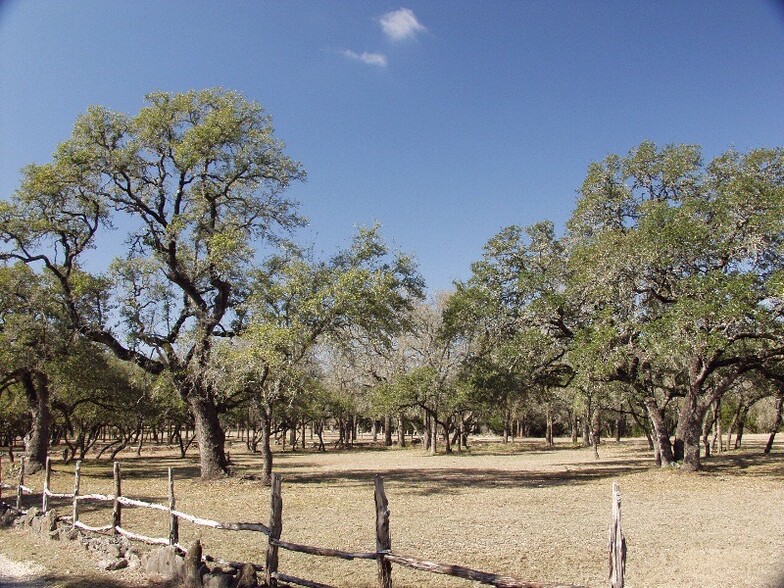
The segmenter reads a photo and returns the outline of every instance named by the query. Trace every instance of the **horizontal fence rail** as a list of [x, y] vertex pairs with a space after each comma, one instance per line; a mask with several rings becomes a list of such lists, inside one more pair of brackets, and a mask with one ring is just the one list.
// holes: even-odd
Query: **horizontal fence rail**
[[[328, 585], [283, 573], [278, 570], [278, 550], [283, 549], [304, 554], [350, 560], [377, 560], [379, 588], [392, 588], [392, 564], [430, 573], [447, 575], [502, 588], [581, 588], [571, 584], [537, 582], [474, 569], [463, 566], [433, 562], [393, 552], [391, 546], [388, 503], [381, 475], [374, 476], [374, 494], [376, 506], [376, 550], [371, 552], [353, 552], [293, 543], [281, 539], [282, 527], [282, 513], [281, 476], [273, 474], [269, 525], [259, 522], [223, 522], [204, 518], [176, 510], [173, 470], [168, 467], [168, 505], [147, 502], [121, 495], [122, 482], [120, 463], [114, 462], [113, 471], [115, 494], [81, 494], [81, 461], [76, 461], [73, 493], [55, 493], [50, 490], [51, 460], [47, 459], [41, 496], [43, 513], [49, 511], [49, 498], [71, 499], [71, 517], [61, 517], [69, 520], [74, 527], [96, 533], [111, 533], [153, 545], [169, 545], [185, 553], [185, 548], [179, 544], [179, 521], [184, 520], [198, 526], [230, 531], [249, 531], [261, 533], [267, 537], [266, 558], [265, 564], [251, 564], [256, 571], [263, 571], [266, 583], [271, 588], [276, 588], [281, 583], [316, 588], [334, 588]], [[619, 486], [614, 482], [612, 496], [612, 518], [609, 543], [610, 569], [610, 588], [623, 588], [626, 556], [626, 544], [621, 529], [621, 504]], [[168, 515], [169, 535], [165, 538], [150, 537], [122, 528], [122, 507], [143, 508], [160, 511]], [[24, 485], [25, 461], [22, 457], [18, 484], [11, 485], [0, 482], [0, 504], [23, 514], [22, 496], [37, 494], [32, 488]], [[79, 520], [79, 504], [84, 501], [113, 503], [111, 524], [101, 526], [90, 526]], [[2, 489], [16, 490], [16, 506], [10, 505], [2, 501]], [[204, 560], [238, 568], [244, 564], [207, 556]]]

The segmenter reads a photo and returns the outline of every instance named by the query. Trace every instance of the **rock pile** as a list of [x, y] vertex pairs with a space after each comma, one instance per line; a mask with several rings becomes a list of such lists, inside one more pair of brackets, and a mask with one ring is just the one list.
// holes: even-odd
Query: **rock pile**
[[254, 566], [249, 564], [239, 567], [227, 565], [207, 565], [202, 562], [202, 546], [197, 540], [183, 557], [174, 546], [163, 547], [144, 553], [123, 536], [99, 536], [83, 532], [69, 524], [68, 520], [60, 518], [54, 510], [43, 513], [35, 506], [22, 515], [10, 509], [2, 511], [0, 506], [0, 526], [10, 526], [29, 527], [36, 533], [51, 540], [78, 541], [97, 560], [99, 569], [111, 571], [127, 568], [142, 568], [147, 575], [170, 581], [183, 588], [255, 588], [259, 586]]

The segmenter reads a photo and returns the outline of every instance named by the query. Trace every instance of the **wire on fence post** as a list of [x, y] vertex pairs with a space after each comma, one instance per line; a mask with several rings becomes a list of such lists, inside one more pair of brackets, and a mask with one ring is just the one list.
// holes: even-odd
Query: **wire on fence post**
[[390, 512], [388, 506], [388, 501], [384, 491], [383, 481], [380, 475], [376, 474], [374, 478], [375, 492], [376, 522], [376, 551], [379, 552], [378, 559], [378, 582], [379, 588], [392, 588], [391, 563], [383, 555], [381, 552], [389, 552], [391, 549], [391, 540], [389, 524], [389, 518]]
[[51, 458], [47, 456], [46, 460], [44, 480], [42, 502], [42, 510], [45, 515], [48, 511], [49, 503], [49, 498], [51, 471]]
[[115, 498], [114, 499], [112, 517], [112, 525], [114, 534], [118, 533], [117, 528], [121, 526], [122, 506], [118, 499], [121, 497], [121, 479], [120, 462], [116, 460], [113, 465], [114, 489]]
[[74, 480], [73, 502], [72, 507], [72, 524], [75, 526], [78, 521], [79, 508], [78, 505], [78, 500], [80, 484], [80, 480], [81, 460], [78, 460], [75, 465]]
[[626, 544], [625, 539], [622, 533], [621, 522], [621, 502], [620, 489], [618, 483], [614, 481], [613, 486], [612, 522], [609, 531], [609, 557], [610, 571], [609, 576], [611, 588], [624, 588], [624, 579], [626, 555]]
[[271, 507], [269, 529], [269, 537], [266, 555], [265, 573], [267, 586], [271, 588], [277, 588], [278, 585], [276, 576], [278, 564], [278, 547], [275, 541], [279, 539], [282, 531], [282, 508], [281, 485], [281, 478], [279, 474], [273, 474], [272, 479]]
[[172, 513], [176, 506], [174, 490], [174, 483], [173, 470], [169, 466], [168, 471], [169, 506], [169, 545], [176, 545], [179, 541], [179, 520], [177, 516]]
[[23, 487], [24, 483], [25, 475], [26, 458], [22, 457], [20, 461], [20, 469], [19, 480], [17, 488], [16, 505], [16, 510], [21, 510], [22, 506]]

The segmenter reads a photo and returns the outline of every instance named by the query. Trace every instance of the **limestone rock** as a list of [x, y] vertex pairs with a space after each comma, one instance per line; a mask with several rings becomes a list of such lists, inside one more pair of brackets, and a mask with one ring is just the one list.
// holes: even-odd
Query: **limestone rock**
[[114, 571], [118, 570], [123, 569], [129, 566], [128, 560], [124, 558], [120, 559], [114, 559], [102, 560], [99, 564], [99, 568], [108, 571]]
[[160, 576], [170, 579], [180, 579], [185, 577], [185, 564], [183, 558], [179, 556], [174, 546], [166, 546], [154, 550], [149, 553], [146, 559], [145, 566], [145, 571], [149, 574]]

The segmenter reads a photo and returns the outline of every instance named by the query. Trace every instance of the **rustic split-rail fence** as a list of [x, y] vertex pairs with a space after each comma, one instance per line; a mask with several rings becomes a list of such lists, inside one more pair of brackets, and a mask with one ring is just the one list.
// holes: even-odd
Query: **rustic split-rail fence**
[[[374, 476], [376, 524], [376, 550], [372, 552], [352, 552], [292, 543], [282, 539], [282, 509], [281, 476], [273, 474], [269, 525], [258, 522], [223, 522], [202, 518], [176, 510], [172, 468], [168, 468], [168, 505], [150, 503], [123, 496], [120, 462], [113, 462], [114, 494], [83, 494], [81, 486], [81, 460], [75, 463], [73, 493], [55, 493], [50, 490], [51, 460], [47, 459], [44, 475], [43, 489], [40, 493], [25, 485], [25, 461], [22, 457], [18, 483], [13, 485], [5, 484], [0, 478], [0, 505], [23, 514], [23, 495], [41, 495], [41, 510], [44, 514], [48, 511], [51, 498], [71, 500], [71, 516], [62, 518], [69, 519], [73, 527], [95, 533], [110, 533], [153, 545], [170, 545], [183, 552], [187, 551], [179, 542], [179, 521], [184, 520], [196, 525], [231, 531], [255, 531], [267, 536], [265, 564], [252, 564], [257, 572], [263, 572], [267, 587], [276, 588], [281, 584], [294, 584], [311, 588], [334, 588], [328, 585], [282, 573], [278, 568], [278, 550], [282, 549], [306, 554], [351, 560], [360, 559], [377, 561], [378, 577], [377, 582], [378, 588], [392, 588], [392, 564], [432, 573], [449, 575], [502, 588], [580, 588], [570, 584], [537, 582], [473, 569], [458, 565], [442, 564], [392, 552], [388, 501], [381, 476]], [[626, 556], [626, 546], [621, 527], [621, 508], [620, 491], [617, 483], [613, 483], [612, 496], [612, 520], [609, 530], [609, 588], [623, 588]], [[162, 538], [150, 537], [129, 531], [122, 526], [122, 507], [135, 507], [157, 510], [166, 514], [168, 521], [168, 537]], [[98, 527], [88, 525], [79, 520], [80, 505], [82, 501], [109, 502], [113, 504], [110, 524]], [[2, 489], [15, 490], [15, 505], [3, 502]], [[237, 567], [243, 564], [210, 558], [210, 560]]]

